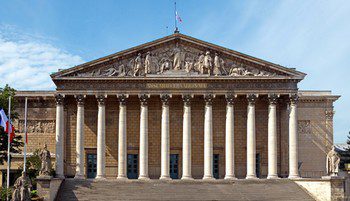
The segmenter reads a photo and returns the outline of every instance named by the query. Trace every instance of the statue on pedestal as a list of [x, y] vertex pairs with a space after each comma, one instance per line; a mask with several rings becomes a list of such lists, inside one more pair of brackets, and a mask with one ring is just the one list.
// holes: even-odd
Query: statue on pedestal
[[327, 171], [327, 175], [332, 176], [338, 176], [339, 166], [340, 158], [338, 154], [335, 150], [335, 147], [333, 146], [331, 151], [327, 154], [327, 159], [326, 163]]
[[50, 153], [47, 148], [47, 146], [45, 143], [44, 148], [40, 153], [39, 156], [41, 160], [41, 168], [39, 176], [50, 176], [51, 166], [51, 157]]
[[12, 200], [15, 201], [29, 201], [31, 200], [30, 193], [30, 189], [32, 186], [29, 177], [27, 177], [26, 172], [22, 171], [22, 176], [18, 178], [15, 182], [14, 186], [14, 190], [12, 196]]

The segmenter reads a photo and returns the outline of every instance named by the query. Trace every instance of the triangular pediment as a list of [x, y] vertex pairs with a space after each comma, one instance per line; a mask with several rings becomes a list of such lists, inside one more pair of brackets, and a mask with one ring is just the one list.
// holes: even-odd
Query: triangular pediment
[[239, 78], [249, 78], [254, 77], [259, 78], [274, 77], [303, 80], [305, 74], [294, 69], [288, 68], [225, 48], [209, 43], [178, 33], [142, 45], [119, 52], [102, 58], [60, 71], [51, 75], [53, 79], [67, 78], [106, 77], [124, 78], [131, 77], [174, 77], [191, 76], [198, 77], [205, 76]]

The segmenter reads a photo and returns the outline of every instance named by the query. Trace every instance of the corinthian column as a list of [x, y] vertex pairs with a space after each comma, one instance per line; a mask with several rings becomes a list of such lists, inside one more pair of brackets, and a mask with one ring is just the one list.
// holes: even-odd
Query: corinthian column
[[203, 179], [214, 179], [213, 174], [213, 138], [212, 117], [212, 103], [213, 99], [215, 96], [211, 94], [206, 94], [208, 95], [204, 95], [205, 105], [205, 109], [204, 130], [204, 174]]
[[248, 94], [247, 97], [248, 102], [247, 113], [247, 172], [246, 179], [256, 179], [256, 143], [255, 122], [255, 102], [257, 98], [257, 94]]
[[139, 97], [141, 103], [140, 120], [140, 149], [139, 147], [140, 155], [139, 161], [140, 165], [139, 174], [139, 178], [137, 179], [149, 179], [148, 170], [148, 109], [147, 102], [150, 96], [147, 94], [140, 94]]
[[193, 96], [186, 94], [188, 95], [183, 95], [184, 108], [183, 111], [183, 159], [182, 178], [180, 178], [184, 180], [189, 179], [193, 179], [191, 173], [191, 107], [190, 102], [193, 97]]
[[118, 179], [127, 179], [127, 134], [126, 130], [127, 126], [126, 115], [126, 104], [128, 96], [129, 95], [120, 94], [122, 95], [117, 95], [119, 102], [119, 124], [118, 145]]
[[226, 97], [227, 104], [226, 109], [226, 125], [225, 146], [225, 179], [235, 179], [234, 150], [234, 102], [235, 96], [231, 94], [227, 94]]
[[102, 95], [100, 95], [96, 97], [98, 102], [98, 116], [97, 135], [97, 174], [96, 179], [101, 179], [105, 178], [105, 145], [106, 147], [105, 138], [105, 102], [106, 96]]
[[278, 178], [277, 171], [277, 129], [276, 108], [276, 104], [279, 96], [275, 94], [270, 94], [268, 97], [269, 101], [268, 114], [268, 174], [267, 178], [270, 179], [274, 179]]
[[64, 178], [64, 114], [63, 107], [64, 95], [58, 94], [55, 96], [56, 100], [56, 154], [55, 152], [56, 158], [56, 177], [60, 178]]
[[290, 179], [299, 178], [298, 165], [298, 142], [297, 121], [297, 109], [298, 95], [294, 94], [290, 96], [290, 103], [289, 124], [289, 177]]
[[85, 157], [84, 150], [84, 100], [85, 96], [83, 95], [78, 95], [74, 98], [76, 98], [77, 104], [77, 111], [76, 140], [76, 173], [74, 178], [79, 179], [84, 179], [84, 161]]
[[172, 97], [168, 94], [163, 94], [161, 95], [162, 105], [162, 110], [161, 131], [161, 175], [160, 179], [164, 180], [168, 180], [171, 179], [170, 176], [170, 147], [169, 126], [169, 99]]

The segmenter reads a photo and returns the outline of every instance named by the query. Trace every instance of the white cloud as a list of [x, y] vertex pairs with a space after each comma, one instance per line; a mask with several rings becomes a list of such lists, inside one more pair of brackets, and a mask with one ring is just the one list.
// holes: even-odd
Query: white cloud
[[7, 84], [14, 88], [22, 90], [54, 89], [54, 85], [49, 75], [53, 72], [55, 72], [59, 69], [70, 67], [83, 62], [83, 60], [80, 56], [71, 54], [46, 42], [43, 42], [34, 36], [15, 34], [11, 31], [7, 31], [10, 29], [2, 29], [0, 32], [0, 86]]

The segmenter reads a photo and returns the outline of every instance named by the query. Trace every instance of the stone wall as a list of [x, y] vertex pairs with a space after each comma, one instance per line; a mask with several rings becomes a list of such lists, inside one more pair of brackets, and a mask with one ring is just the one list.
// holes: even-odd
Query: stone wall
[[333, 143], [333, 120], [332, 116], [327, 115], [328, 110], [333, 112], [333, 107], [332, 102], [316, 100], [305, 100], [301, 99], [299, 106], [298, 124], [299, 140], [299, 161], [302, 162], [301, 167], [301, 177], [320, 177], [326, 175], [326, 157], [327, 153], [331, 150]]

